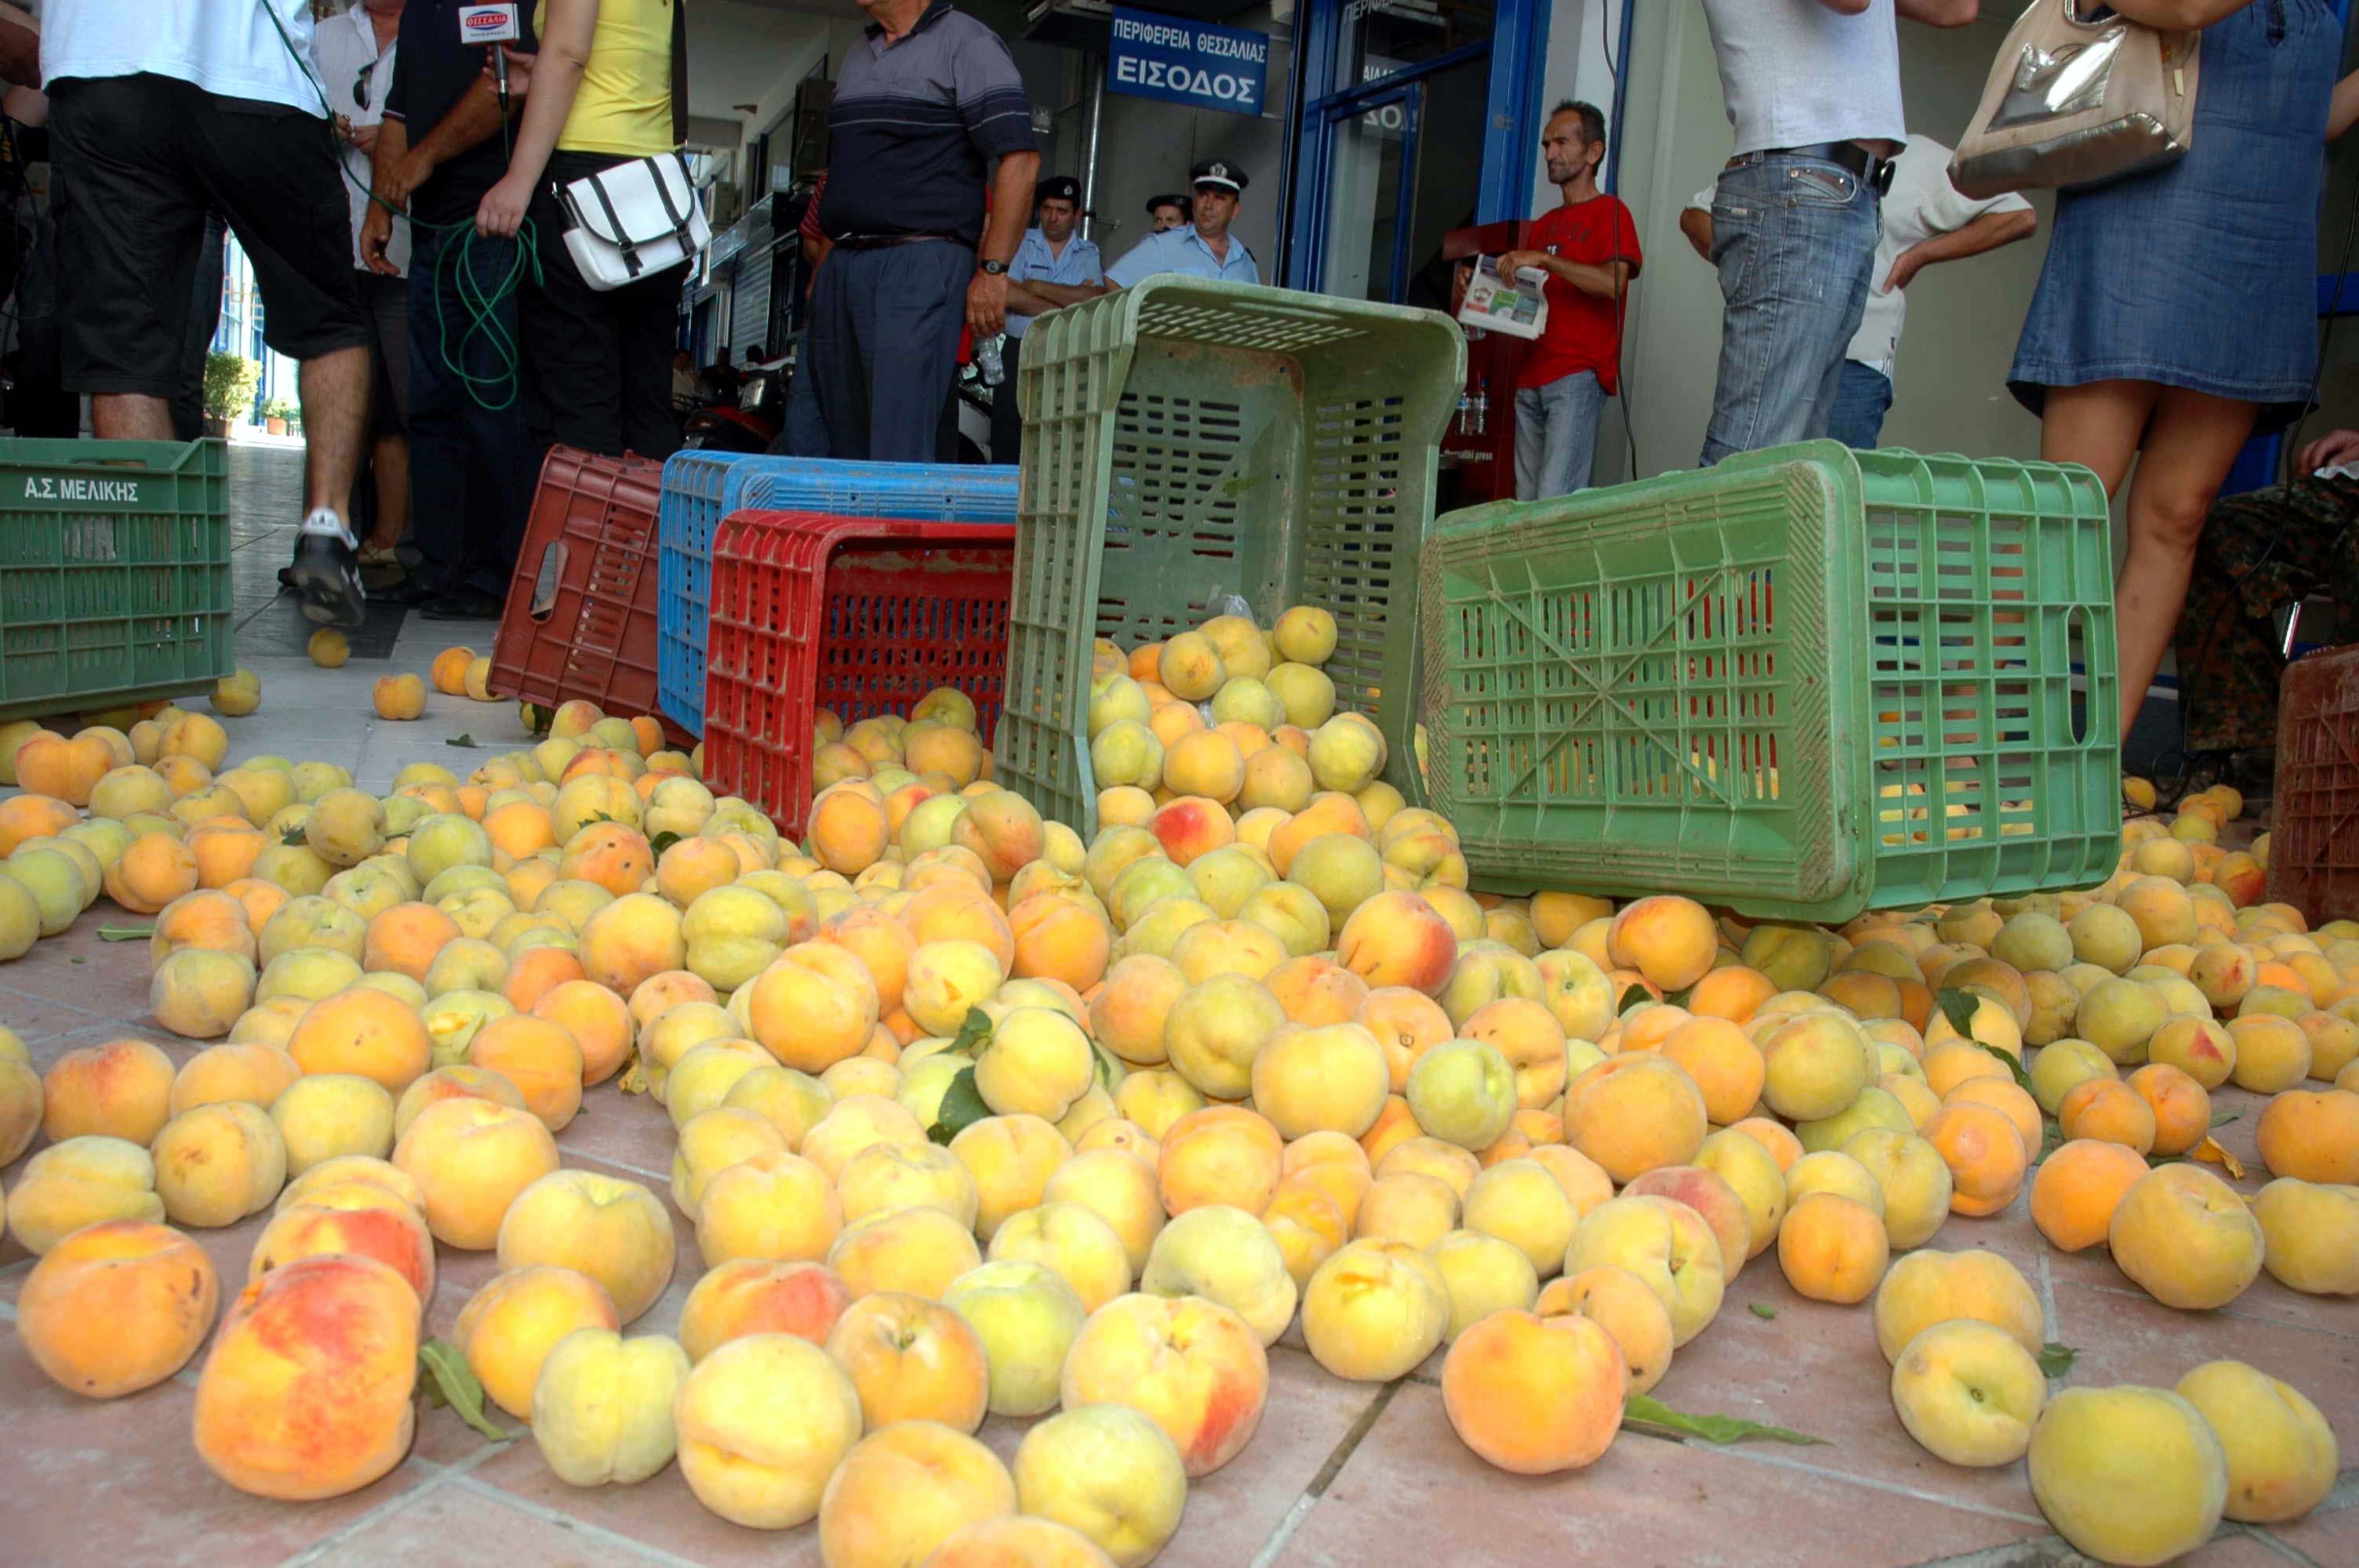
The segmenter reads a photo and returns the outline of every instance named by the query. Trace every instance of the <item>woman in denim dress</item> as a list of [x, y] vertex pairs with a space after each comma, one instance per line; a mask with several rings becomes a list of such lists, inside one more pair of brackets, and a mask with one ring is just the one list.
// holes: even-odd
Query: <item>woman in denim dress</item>
[[2042, 419], [2041, 457], [2089, 465], [2114, 495], [2141, 453], [2127, 500], [2128, 552], [2115, 589], [2123, 730], [2126, 733], [2176, 628], [2204, 516], [2246, 438], [2289, 424], [2308, 401], [2317, 367], [2317, 238], [2325, 166], [2323, 145], [2343, 39], [2329, 0], [2112, 0], [2122, 16], [2163, 27], [2203, 26], [2192, 145], [2184, 159], [2156, 172], [2059, 196], [2050, 247], [2009, 378], [2010, 391]]

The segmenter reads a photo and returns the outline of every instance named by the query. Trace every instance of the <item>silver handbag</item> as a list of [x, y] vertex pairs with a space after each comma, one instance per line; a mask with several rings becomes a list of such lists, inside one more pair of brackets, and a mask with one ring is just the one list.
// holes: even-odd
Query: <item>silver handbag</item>
[[2125, 19], [2098, 0], [2032, 0], [2011, 27], [2001, 48], [1980, 104], [1948, 168], [1959, 190], [1977, 200], [2026, 189], [2085, 187], [2161, 168], [2184, 156], [2191, 145], [2198, 78], [2201, 29], [2161, 30]]

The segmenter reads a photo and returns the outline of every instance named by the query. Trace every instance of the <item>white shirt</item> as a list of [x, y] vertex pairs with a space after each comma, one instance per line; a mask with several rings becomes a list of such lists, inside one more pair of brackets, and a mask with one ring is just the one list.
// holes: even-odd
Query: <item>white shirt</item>
[[[1907, 291], [1886, 287], [1895, 264], [1901, 254], [1926, 239], [1955, 232], [1988, 213], [2032, 210], [2022, 196], [2009, 192], [1983, 201], [1959, 192], [1946, 172], [1952, 149], [1932, 138], [1911, 134], [1897, 160], [1893, 187], [1882, 202], [1882, 229], [1862, 323], [1845, 356], [1892, 377], [1907, 309]], [[1715, 191], [1709, 188], [1697, 193], [1688, 206], [1709, 213]]]
[[284, 104], [321, 117], [321, 96], [306, 68], [314, 28], [309, 0], [48, 0], [42, 17], [41, 57], [45, 87], [68, 77], [98, 78], [152, 73], [189, 81], [214, 94]]
[[[379, 124], [395, 70], [396, 47], [390, 43], [379, 53], [375, 27], [364, 4], [355, 3], [350, 11], [320, 22], [312, 48], [313, 65], [334, 112], [346, 117], [356, 127]], [[371, 200], [367, 193], [373, 179], [373, 159], [355, 146], [346, 145], [340, 150], [349, 177], [343, 179], [354, 246], [354, 267], [365, 267], [357, 244], [360, 230]], [[400, 273], [406, 274], [411, 249], [410, 223], [406, 217], [395, 215], [386, 255]], [[366, 70], [366, 106], [354, 92]]]
[[1815, 0], [1703, 0], [1737, 154], [1855, 139], [1901, 141], [1905, 136], [1895, 0], [1871, 0], [1865, 12], [1847, 16]]

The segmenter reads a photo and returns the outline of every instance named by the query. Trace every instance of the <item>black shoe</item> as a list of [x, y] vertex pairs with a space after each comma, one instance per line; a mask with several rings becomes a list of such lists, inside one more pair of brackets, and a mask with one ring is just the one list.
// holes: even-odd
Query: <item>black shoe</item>
[[422, 612], [425, 619], [432, 621], [495, 620], [500, 618], [504, 607], [502, 600], [478, 590], [462, 588], [455, 589], [426, 605]]
[[366, 593], [367, 603], [390, 605], [409, 609], [420, 608], [434, 603], [445, 596], [440, 591], [422, 583], [414, 578], [406, 578], [383, 589], [369, 589]]
[[299, 597], [301, 613], [314, 623], [355, 626], [364, 620], [365, 600], [357, 566], [357, 544], [333, 512], [322, 507], [307, 517], [299, 535], [293, 564], [282, 574]]

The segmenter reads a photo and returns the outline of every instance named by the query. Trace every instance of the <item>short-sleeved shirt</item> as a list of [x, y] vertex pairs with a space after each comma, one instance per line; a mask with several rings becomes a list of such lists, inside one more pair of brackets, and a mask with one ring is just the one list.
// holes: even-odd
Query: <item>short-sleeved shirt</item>
[[41, 14], [41, 61], [44, 84], [70, 78], [104, 78], [152, 73], [188, 81], [215, 95], [277, 103], [324, 118], [321, 97], [305, 69], [315, 25], [310, 0], [49, 0]]
[[1005, 43], [986, 25], [936, 0], [899, 41], [887, 45], [882, 27], [872, 24], [845, 57], [829, 111], [831, 171], [844, 170], [846, 178], [831, 182], [821, 200], [820, 222], [828, 236], [930, 234], [973, 245], [984, 232], [985, 165], [990, 159], [1037, 149], [1024, 85]]
[[[1907, 310], [1907, 292], [1886, 287], [1895, 263], [1902, 254], [1926, 239], [1955, 232], [1988, 213], [2033, 210], [2024, 197], [2009, 192], [1985, 200], [1968, 198], [1952, 184], [1946, 169], [1953, 149], [1932, 138], [1911, 134], [1897, 158], [1894, 183], [1882, 203], [1882, 230], [1861, 325], [1846, 351], [1846, 357], [1892, 376]], [[1692, 198], [1689, 208], [1710, 212], [1715, 191], [1708, 188]]]
[[[355, 5], [350, 11], [320, 21], [313, 42], [313, 62], [332, 111], [346, 117], [355, 128], [380, 124], [397, 66], [397, 43], [378, 50], [375, 27], [364, 5]], [[355, 268], [366, 266], [358, 248], [358, 236], [370, 202], [369, 189], [373, 179], [373, 158], [356, 146], [347, 145], [340, 148], [348, 177], [343, 180], [353, 237]], [[398, 273], [406, 273], [412, 243], [408, 218], [396, 216], [385, 254]]]
[[[1551, 275], [1544, 285], [1549, 320], [1517, 377], [1518, 387], [1538, 387], [1582, 372], [1594, 372], [1603, 393], [1617, 393], [1620, 336], [1625, 303], [1588, 292]], [[1523, 246], [1575, 263], [1603, 266], [1618, 260], [1628, 264], [1635, 278], [1644, 260], [1628, 209], [1614, 195], [1602, 194], [1578, 204], [1555, 208], [1534, 222]]]
[[[1093, 242], [1072, 234], [1068, 237], [1061, 254], [1056, 254], [1038, 228], [1027, 229], [1010, 264], [1008, 277], [1016, 282], [1034, 280], [1066, 286], [1093, 285], [1103, 282], [1099, 249]], [[1034, 318], [1011, 311], [1006, 317], [1006, 334], [1012, 339], [1022, 339]]]
[[[416, 146], [452, 112], [483, 73], [486, 58], [485, 47], [462, 42], [457, 25], [458, 0], [407, 0], [397, 33], [396, 70], [384, 111], [386, 119], [404, 121], [409, 145]], [[451, 223], [473, 217], [484, 194], [506, 174], [507, 159], [500, 135], [494, 134], [440, 164], [411, 197], [410, 215], [426, 223]], [[528, 11], [520, 14], [521, 38], [510, 47], [519, 52], [538, 52], [538, 36]]]
[[1703, 0], [1737, 154], [1855, 139], [1901, 141], [1905, 136], [1895, 0], [1871, 0], [1862, 13], [1845, 15], [1817, 0]]
[[[677, 146], [672, 121], [672, 46], [676, 0], [600, 0], [591, 49], [574, 100], [557, 142], [558, 149], [636, 157], [671, 151]], [[535, 10], [536, 28], [546, 28], [547, 0], [540, 0]]]
[[1148, 235], [1105, 270], [1106, 280], [1125, 288], [1158, 274], [1175, 274], [1256, 284], [1260, 282], [1257, 263], [1241, 240], [1231, 233], [1225, 260], [1217, 256], [1191, 225]]

